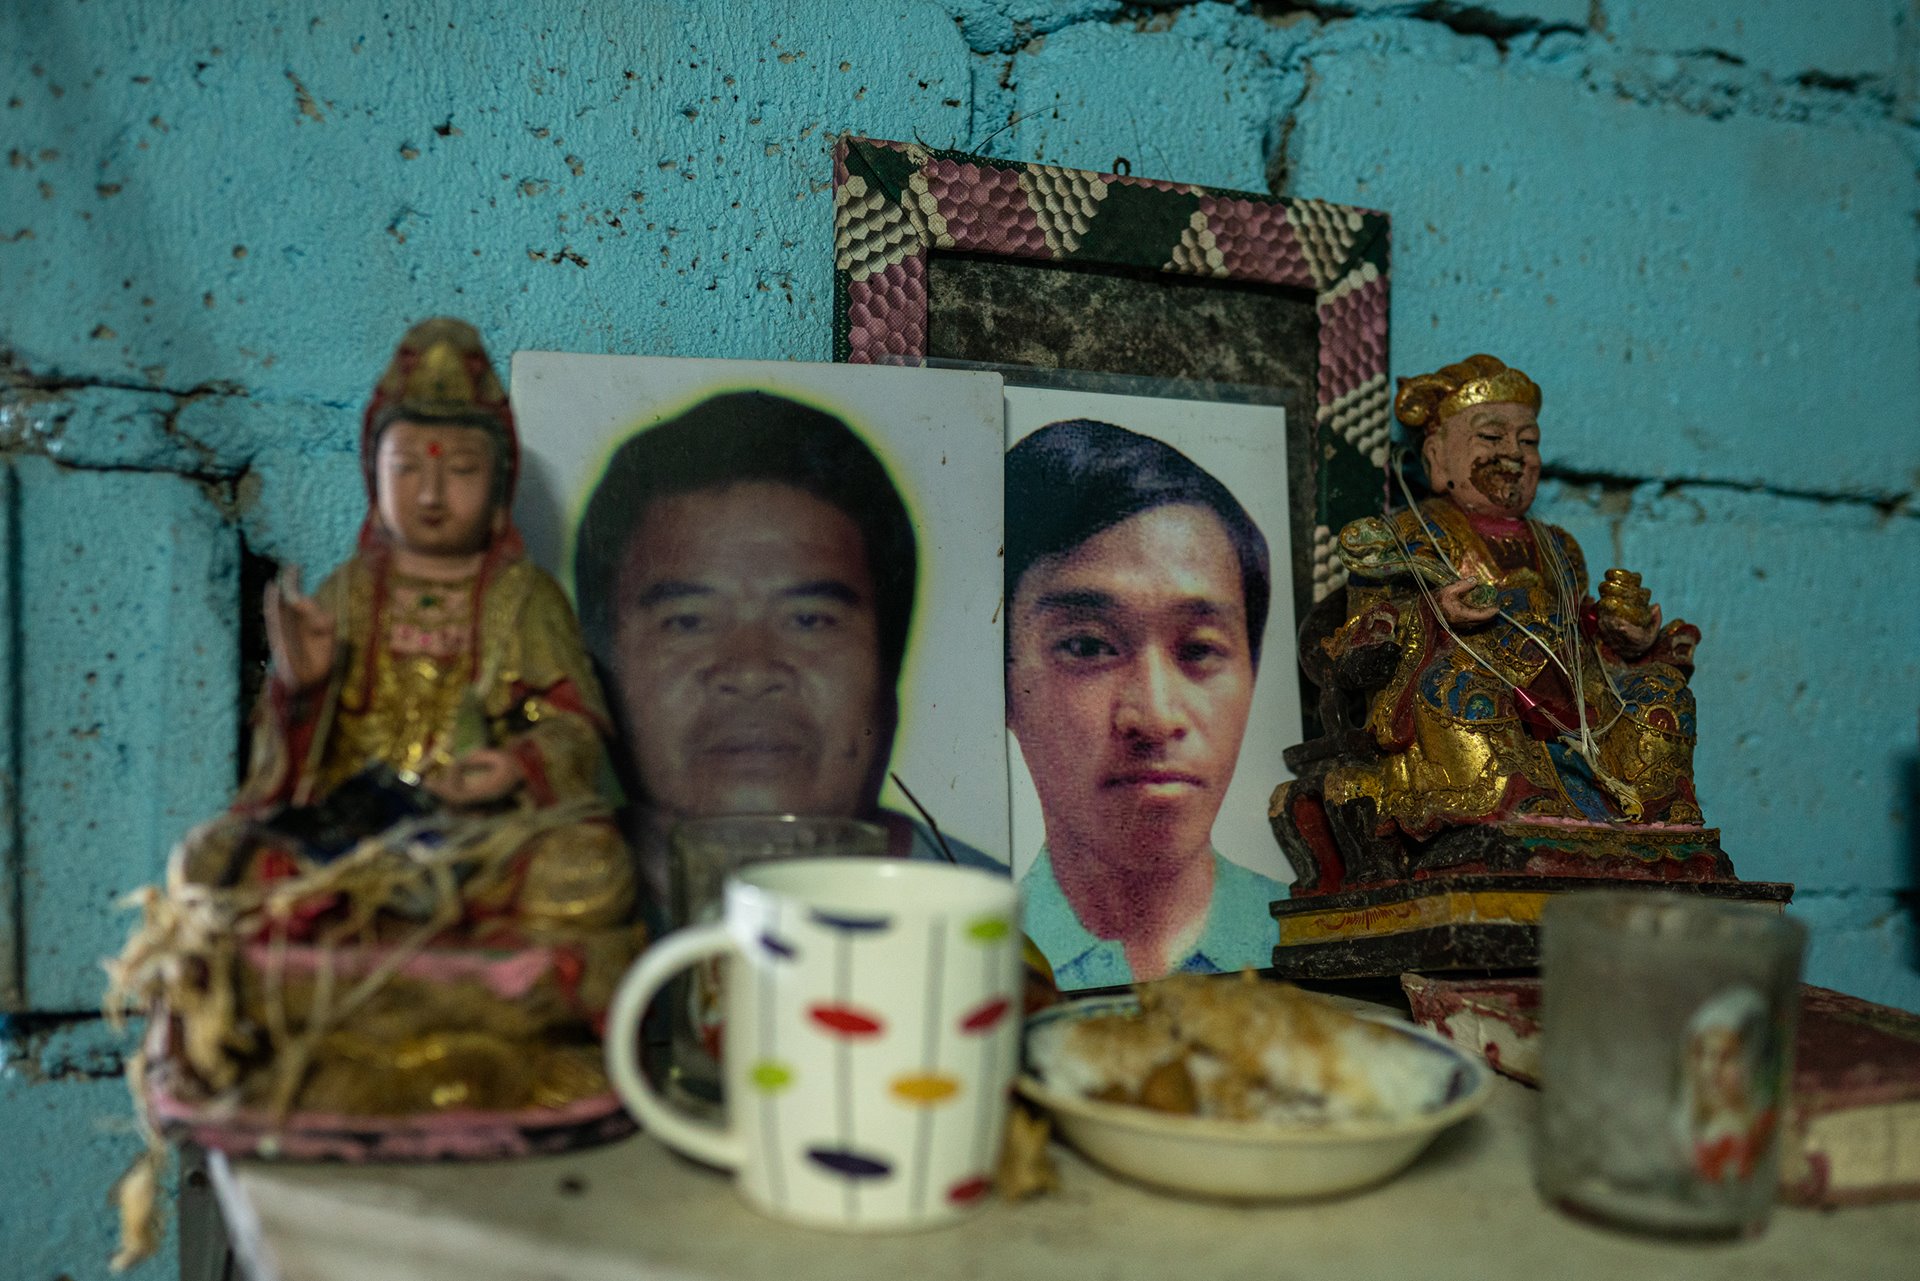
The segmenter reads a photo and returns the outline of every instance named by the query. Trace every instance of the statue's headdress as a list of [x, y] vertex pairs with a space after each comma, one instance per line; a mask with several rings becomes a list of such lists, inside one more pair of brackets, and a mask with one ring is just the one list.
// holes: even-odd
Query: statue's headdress
[[1453, 414], [1475, 405], [1489, 403], [1519, 403], [1537, 412], [1541, 404], [1541, 390], [1527, 375], [1490, 355], [1477, 354], [1433, 373], [1399, 380], [1394, 410], [1399, 421], [1411, 428], [1429, 433]]
[[509, 401], [475, 327], [445, 316], [421, 321], [406, 332], [374, 390], [364, 415], [361, 442], [362, 464], [370, 498], [374, 497], [374, 464], [380, 433], [395, 420], [473, 426], [488, 431], [495, 441], [500, 469], [499, 502], [510, 502], [518, 469], [518, 441]]

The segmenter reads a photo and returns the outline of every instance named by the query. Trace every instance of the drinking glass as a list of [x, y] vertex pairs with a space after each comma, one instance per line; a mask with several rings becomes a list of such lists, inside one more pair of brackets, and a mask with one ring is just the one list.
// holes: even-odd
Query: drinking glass
[[1593, 891], [1570, 892], [1549, 902], [1542, 919], [1542, 1106], [1535, 1153], [1536, 1182], [1543, 1197], [1571, 1213], [1619, 1226], [1673, 1236], [1738, 1237], [1762, 1232], [1774, 1199], [1797, 1012], [1805, 928], [1772, 906], [1717, 901], [1678, 891]]
[[[670, 833], [670, 924], [677, 930], [718, 920], [723, 910], [725, 884], [736, 872], [750, 865], [799, 857], [875, 857], [887, 853], [887, 833], [879, 825], [848, 818], [783, 814], [726, 816], [682, 821]], [[725, 956], [711, 956], [668, 986], [669, 1085], [682, 1102], [697, 1106], [718, 1104], [722, 1089], [720, 1061], [725, 1019]]]

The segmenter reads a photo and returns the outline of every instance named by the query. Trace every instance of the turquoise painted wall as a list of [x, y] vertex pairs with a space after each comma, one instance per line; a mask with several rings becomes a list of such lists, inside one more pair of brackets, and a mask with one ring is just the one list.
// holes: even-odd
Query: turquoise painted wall
[[344, 554], [359, 513], [353, 421], [393, 341], [411, 320], [450, 311], [478, 323], [502, 364], [514, 347], [818, 360], [829, 354], [832, 135], [846, 131], [1084, 167], [1313, 196], [1387, 209], [1395, 219], [1393, 366], [1405, 374], [1485, 348], [1524, 366], [1547, 388], [1544, 514], [1573, 528], [1595, 559], [1639, 568], [1669, 609], [1702, 625], [1700, 794], [1743, 875], [1797, 881], [1814, 981], [1920, 1008], [1913, 807], [1920, 776], [1920, 288], [1915, 288], [1920, 14], [1909, 0], [1495, 0], [1478, 7], [1354, 0], [1321, 6], [1059, 0], [784, 0], [271, 5], [12, 0], [0, 21], [0, 759], [0, 1005], [37, 1012], [0, 1025], [0, 1239], [13, 1244], [0, 1273], [37, 1281], [102, 1275], [110, 1225], [101, 1196], [135, 1146], [93, 1008], [120, 892], [153, 877], [182, 825], [219, 805], [233, 768], [241, 549], [323, 570]]

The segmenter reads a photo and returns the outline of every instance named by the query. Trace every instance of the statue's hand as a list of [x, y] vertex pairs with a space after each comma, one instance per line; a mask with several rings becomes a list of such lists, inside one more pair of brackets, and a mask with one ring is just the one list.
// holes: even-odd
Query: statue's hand
[[1480, 626], [1498, 615], [1499, 607], [1497, 599], [1484, 605], [1469, 602], [1468, 596], [1483, 585], [1476, 579], [1468, 575], [1436, 590], [1435, 597], [1439, 611], [1445, 620], [1455, 626]]
[[325, 680], [332, 671], [337, 646], [336, 623], [331, 613], [310, 597], [300, 594], [300, 573], [295, 566], [267, 585], [263, 607], [269, 648], [275, 672], [281, 682], [295, 693], [304, 692]]
[[1622, 657], [1630, 659], [1639, 658], [1651, 648], [1659, 633], [1662, 623], [1662, 614], [1659, 606], [1655, 604], [1647, 622], [1636, 624], [1604, 609], [1598, 612], [1598, 626], [1603, 639]]
[[500, 749], [483, 748], [470, 751], [448, 765], [435, 769], [424, 779], [424, 787], [446, 804], [456, 806], [478, 806], [501, 800], [509, 796], [523, 784], [526, 776], [519, 760], [510, 753]]

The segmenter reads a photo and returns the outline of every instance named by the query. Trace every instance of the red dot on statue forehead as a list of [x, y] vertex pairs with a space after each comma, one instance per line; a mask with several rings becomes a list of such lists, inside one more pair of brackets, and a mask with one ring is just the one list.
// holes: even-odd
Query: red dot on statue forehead
[[443, 444], [438, 440], [430, 440], [426, 445], [426, 452], [429, 457], [434, 458], [439, 458], [443, 452]]

